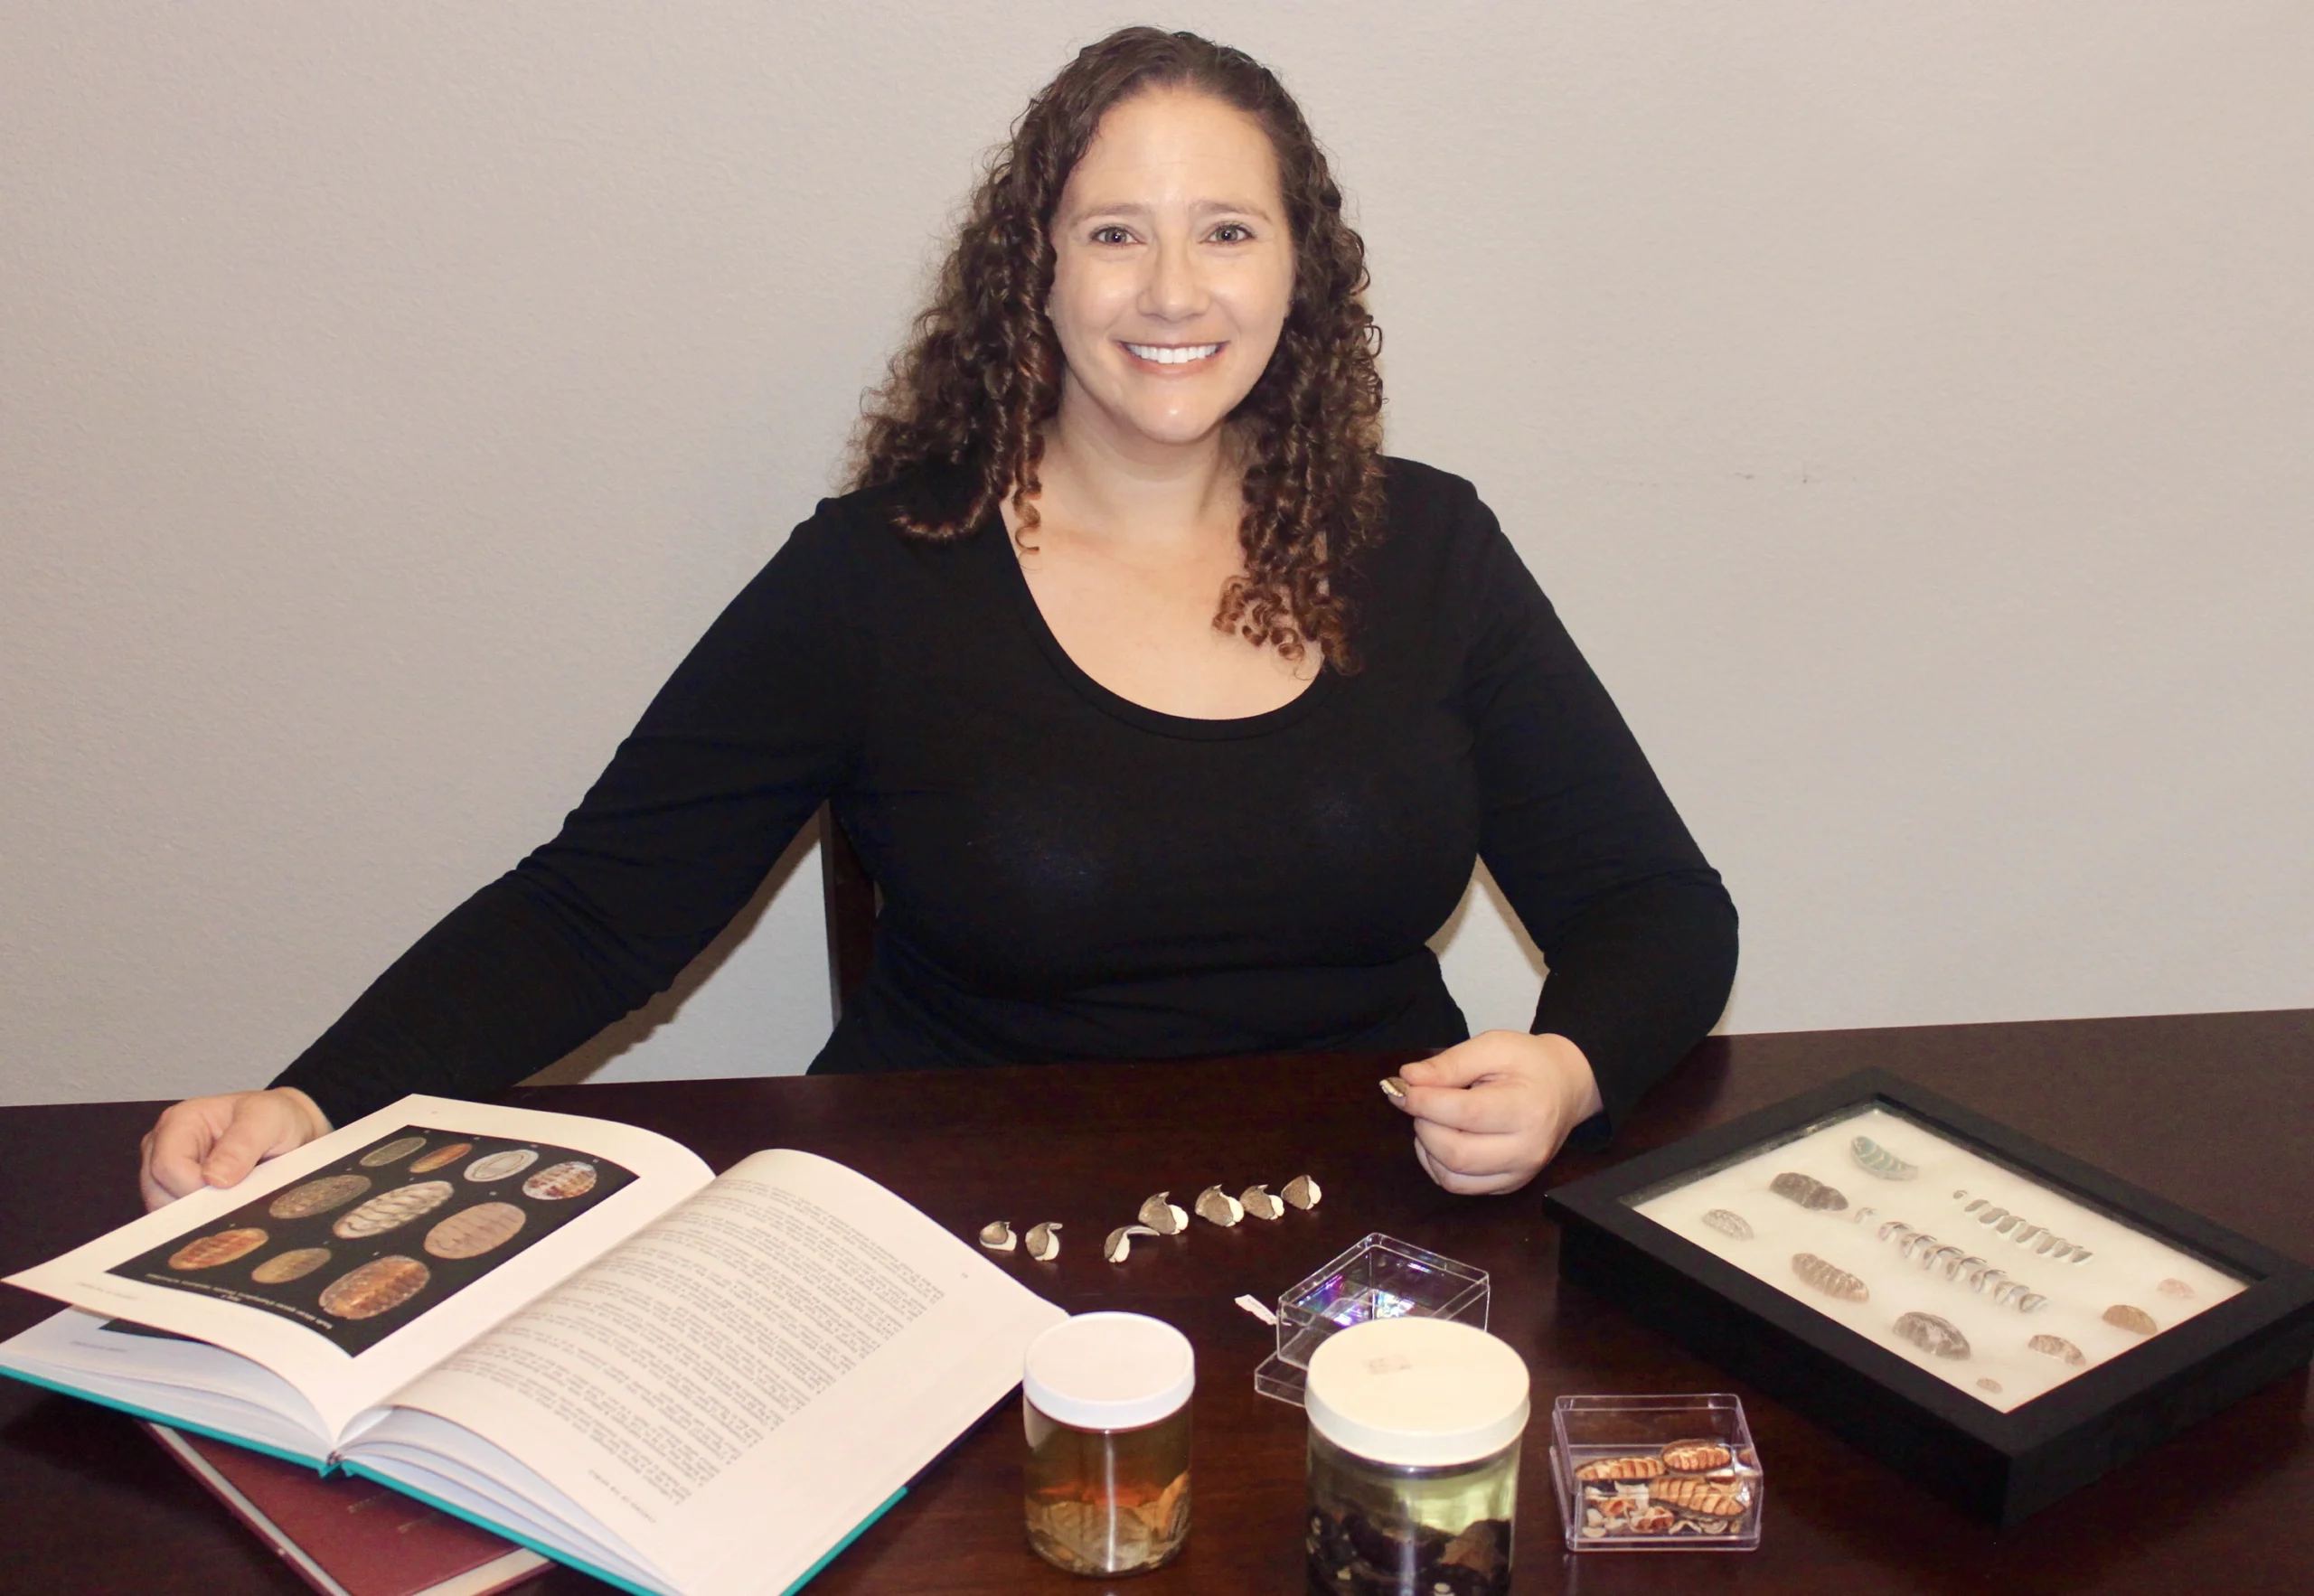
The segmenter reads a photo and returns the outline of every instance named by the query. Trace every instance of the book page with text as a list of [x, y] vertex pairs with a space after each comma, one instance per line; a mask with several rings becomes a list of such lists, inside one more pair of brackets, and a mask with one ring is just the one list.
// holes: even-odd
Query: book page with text
[[816, 1155], [784, 1150], [756, 1154], [608, 1254], [449, 1358], [395, 1400], [455, 1422], [524, 1463], [691, 1596], [737, 1596], [782, 1591], [1017, 1383], [1029, 1341], [1066, 1315], [882, 1187]]
[[666, 1137], [608, 1121], [413, 1095], [257, 1168], [239, 1187], [200, 1190], [9, 1281], [90, 1312], [191, 1338], [253, 1361], [297, 1388], [319, 1416], [328, 1439], [448, 1353], [709, 1182], [712, 1173], [698, 1157]]

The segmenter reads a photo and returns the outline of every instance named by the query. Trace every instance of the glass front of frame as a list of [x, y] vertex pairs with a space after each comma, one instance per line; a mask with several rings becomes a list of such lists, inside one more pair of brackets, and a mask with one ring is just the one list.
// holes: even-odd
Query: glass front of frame
[[1639, 1214], [1933, 1374], [1997, 1411], [2007, 1413], [2244, 1290], [2243, 1281], [1904, 1115], [1882, 1102], [1846, 1110], [1623, 1201]]

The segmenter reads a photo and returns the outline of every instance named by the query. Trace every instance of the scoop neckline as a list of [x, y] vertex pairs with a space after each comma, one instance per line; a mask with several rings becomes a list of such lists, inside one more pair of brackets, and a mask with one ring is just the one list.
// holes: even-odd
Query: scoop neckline
[[1068, 654], [1041, 613], [1000, 516], [992, 516], [980, 532], [1005, 569], [1002, 580], [1008, 584], [1026, 629], [1057, 673], [1086, 701], [1116, 719], [1159, 735], [1194, 740], [1226, 740], [1268, 735], [1304, 719], [1331, 697], [1340, 678], [1331, 663], [1322, 660], [1318, 672], [1293, 699], [1275, 709], [1247, 717], [1216, 718], [1180, 716], [1155, 709], [1122, 696], [1096, 681]]

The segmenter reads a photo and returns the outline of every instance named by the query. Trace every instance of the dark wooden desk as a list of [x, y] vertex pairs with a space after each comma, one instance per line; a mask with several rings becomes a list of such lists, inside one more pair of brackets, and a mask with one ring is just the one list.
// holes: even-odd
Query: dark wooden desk
[[[1535, 1189], [1507, 1199], [1455, 1199], [1434, 1188], [1411, 1161], [1404, 1123], [1375, 1090], [1384, 1060], [1335, 1057], [1188, 1066], [1028, 1070], [954, 1075], [538, 1088], [516, 1094], [523, 1103], [626, 1120], [680, 1137], [720, 1168], [767, 1144], [806, 1147], [861, 1169], [963, 1234], [998, 1216], [1068, 1222], [1057, 1265], [1011, 1264], [1065, 1307], [1145, 1310], [1181, 1325], [1199, 1346], [1196, 1529], [1180, 1562], [1131, 1585], [1136, 1592], [1285, 1592], [1300, 1589], [1303, 1414], [1255, 1394], [1250, 1375], [1272, 1337], [1230, 1301], [1241, 1291], [1267, 1299], [1369, 1230], [1384, 1230], [1491, 1270], [1494, 1327], [1529, 1357], [1539, 1409], [1557, 1393], [1725, 1390], [1725, 1376], [1555, 1279], [1555, 1237]], [[1519, 1591], [1698, 1591], [1736, 1588], [1847, 1595], [1973, 1591], [2314, 1591], [2314, 1453], [2302, 1372], [2004, 1535], [1965, 1518], [1758, 1394], [1742, 1389], [1771, 1479], [1764, 1547], [1753, 1555], [1565, 1556], [1532, 1429], [1521, 1494]], [[1748, 1037], [1709, 1042], [1648, 1105], [1623, 1148], [1657, 1145], [1868, 1064], [1890, 1068], [2290, 1254], [2314, 1260], [2314, 1010], [2279, 1013]], [[80, 1592], [303, 1591], [303, 1588], [122, 1416], [0, 1380], [0, 1497], [11, 1508], [0, 1588]], [[1021, 1430], [1010, 1404], [977, 1429], [814, 1585], [815, 1593], [1085, 1591], [1099, 1587], [1044, 1568], [1022, 1546], [1017, 1494]], [[0, 1264], [13, 1271], [132, 1216], [134, 1148], [155, 1104], [0, 1109]], [[1327, 1188], [1319, 1212], [1227, 1232], [1199, 1224], [1186, 1244], [1144, 1244], [1124, 1268], [1104, 1263], [1096, 1244], [1152, 1189], [1282, 1181], [1306, 1169]], [[45, 1302], [12, 1291], [0, 1300], [0, 1335], [48, 1312]], [[556, 1569], [527, 1591], [600, 1591], [595, 1582]], [[1564, 1159], [1554, 1181], [1601, 1168], [1613, 1154]]]

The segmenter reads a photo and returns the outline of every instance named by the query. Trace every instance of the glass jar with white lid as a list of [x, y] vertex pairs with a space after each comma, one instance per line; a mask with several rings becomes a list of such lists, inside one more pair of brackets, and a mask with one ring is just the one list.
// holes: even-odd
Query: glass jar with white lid
[[1529, 1407], [1528, 1367], [1510, 1345], [1477, 1328], [1444, 1319], [1398, 1319], [1358, 1324], [1329, 1337], [1311, 1357], [1303, 1404], [1309, 1416], [1307, 1563], [1309, 1590], [1340, 1596], [1506, 1596], [1510, 1587], [1519, 1457]]
[[1178, 1328], [1146, 1316], [1120, 1311], [1077, 1315], [1041, 1334], [1026, 1353], [1022, 1399], [1029, 1452], [1024, 1469], [1024, 1512], [1030, 1544], [1043, 1559], [1070, 1573], [1090, 1575], [1126, 1574], [1152, 1569], [1173, 1558], [1186, 1540], [1190, 1520], [1190, 1408], [1194, 1384], [1194, 1349]]

